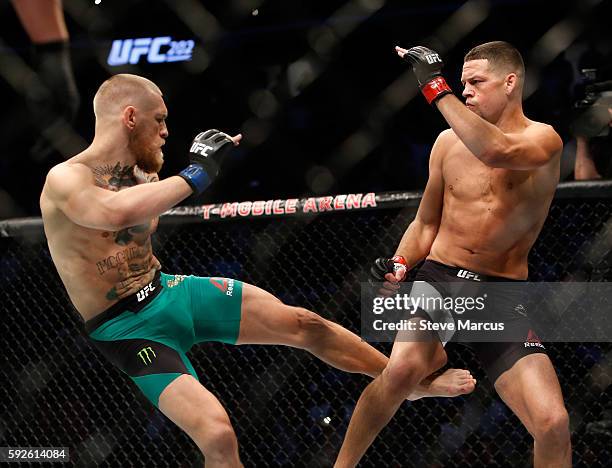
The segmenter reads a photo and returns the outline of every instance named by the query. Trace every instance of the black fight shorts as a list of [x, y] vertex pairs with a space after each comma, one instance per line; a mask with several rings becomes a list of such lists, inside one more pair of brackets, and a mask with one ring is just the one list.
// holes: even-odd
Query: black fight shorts
[[[491, 382], [495, 383], [501, 374], [512, 367], [522, 357], [536, 353], [546, 353], [545, 348], [538, 337], [527, 315], [524, 293], [523, 281], [481, 274], [463, 268], [446, 265], [432, 260], [426, 260], [416, 274], [411, 295], [419, 294], [420, 289], [434, 288], [442, 297], [455, 299], [458, 295], [475, 297], [487, 293], [489, 302], [494, 304], [494, 307], [488, 307], [478, 316], [476, 321], [491, 323], [496, 322], [503, 322], [505, 326], [504, 332], [492, 333], [491, 337], [500, 336], [494, 341], [470, 341], [468, 332], [457, 330], [451, 333], [447, 331], [438, 334], [443, 346], [448, 342], [456, 342], [469, 347], [473, 350], [483, 366]], [[435, 322], [465, 321], [470, 318], [469, 314], [448, 313], [446, 318], [426, 310], [419, 310], [417, 315]]]

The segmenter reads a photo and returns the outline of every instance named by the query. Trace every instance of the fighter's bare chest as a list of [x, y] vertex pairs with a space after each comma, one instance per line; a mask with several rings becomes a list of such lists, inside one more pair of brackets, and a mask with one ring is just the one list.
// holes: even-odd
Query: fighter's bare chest
[[115, 246], [122, 246], [133, 245], [141, 247], [149, 243], [149, 240], [152, 234], [156, 231], [158, 223], [158, 217], [149, 222], [140, 225], [128, 227], [115, 232], [103, 231], [100, 235], [100, 237], [105, 240], [110, 247]]
[[464, 200], [511, 197], [521, 189], [528, 176], [528, 171], [517, 171], [501, 168], [494, 168], [486, 165], [473, 155], [463, 144], [459, 143], [450, 148], [442, 160], [442, 171], [445, 194]]
[[[96, 185], [106, 190], [118, 192], [126, 190], [134, 186], [159, 180], [157, 174], [148, 174], [143, 172], [136, 166], [124, 166], [119, 163], [112, 165], [104, 165], [96, 167], [93, 170]], [[150, 238], [157, 228], [159, 218], [154, 218], [148, 222], [140, 225], [132, 226], [113, 232], [105, 231], [100, 234], [101, 240], [110, 249], [127, 246], [134, 247], [150, 247]]]
[[157, 229], [158, 219], [156, 218], [148, 222], [115, 231], [95, 231], [95, 240], [91, 241], [92, 254], [99, 274], [105, 275], [114, 271], [124, 275], [126, 271], [134, 273], [144, 271], [148, 268], [152, 252], [151, 235]]

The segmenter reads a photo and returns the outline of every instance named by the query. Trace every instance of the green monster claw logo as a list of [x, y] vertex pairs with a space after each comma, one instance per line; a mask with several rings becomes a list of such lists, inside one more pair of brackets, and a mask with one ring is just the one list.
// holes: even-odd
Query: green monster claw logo
[[[152, 363], [152, 358], [155, 358], [156, 356], [155, 352], [153, 351], [151, 347], [146, 347], [142, 349], [137, 353], [137, 354], [143, 362], [147, 366]], [[152, 356], [152, 357], [148, 353], [150, 352]]]

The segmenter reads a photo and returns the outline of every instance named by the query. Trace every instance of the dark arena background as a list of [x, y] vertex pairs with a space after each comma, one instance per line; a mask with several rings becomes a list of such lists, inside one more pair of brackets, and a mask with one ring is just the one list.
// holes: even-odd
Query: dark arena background
[[[216, 182], [203, 194], [162, 217], [152, 245], [166, 272], [233, 277], [265, 288], [289, 304], [306, 307], [359, 333], [360, 286], [375, 258], [392, 254], [417, 208], [427, 178], [429, 152], [438, 133], [448, 126], [438, 111], [429, 107], [419, 93], [412, 71], [394, 53], [393, 46], [427, 45], [440, 53], [445, 62], [445, 77], [458, 96], [463, 55], [474, 45], [491, 40], [508, 40], [520, 50], [526, 62], [525, 112], [528, 117], [552, 124], [564, 141], [560, 186], [543, 230], [529, 259], [531, 281], [611, 281], [612, 258], [610, 136], [577, 130], [580, 113], [598, 104], [588, 100], [588, 86], [612, 80], [612, 1], [545, 2], [516, 0], [451, 2], [360, 0], [293, 1], [233, 0], [214, 2], [191, 0], [103, 1], [63, 0], [63, 12], [70, 36], [67, 68], [50, 67], [35, 51], [10, 1], [0, 0], [0, 93], [3, 103], [0, 130], [0, 447], [68, 447], [71, 466], [200, 467], [204, 459], [195, 445], [134, 389], [133, 384], [99, 355], [81, 334], [82, 322], [72, 307], [51, 261], [40, 221], [39, 196], [48, 169], [84, 149], [93, 136], [92, 96], [103, 80], [116, 73], [136, 73], [154, 80], [162, 89], [169, 112], [163, 179], [185, 168], [192, 136], [209, 127], [245, 135], [241, 144], [226, 161]], [[332, 466], [357, 400], [369, 379], [332, 369], [300, 351], [285, 348], [208, 343], [194, 347], [190, 355], [201, 380], [224, 404], [236, 430], [244, 466]], [[449, 345], [449, 366], [469, 368], [479, 382], [473, 394], [452, 399], [432, 398], [405, 404], [369, 449], [360, 466], [389, 467], [532, 466], [532, 438], [495, 393], [473, 353], [465, 347]], [[558, 373], [570, 419], [574, 467], [612, 467], [612, 347], [609, 342], [547, 343], [548, 352]], [[65, 114], [60, 103], [44, 107], [46, 93], [72, 73], [81, 100], [77, 113]], [[595, 172], [585, 176], [574, 170], [579, 138], [591, 147]], [[389, 354], [389, 344], [373, 344]], [[295, 213], [285, 208], [297, 199]]]

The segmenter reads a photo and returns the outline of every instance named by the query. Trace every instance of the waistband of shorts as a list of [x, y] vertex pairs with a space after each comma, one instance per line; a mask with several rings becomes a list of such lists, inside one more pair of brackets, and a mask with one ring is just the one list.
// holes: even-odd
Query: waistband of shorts
[[[90, 334], [96, 329], [106, 322], [118, 316], [127, 311], [137, 313], [145, 307], [162, 291], [161, 273], [158, 269], [155, 274], [154, 279], [144, 287], [135, 293], [120, 300], [104, 311], [84, 323], [85, 333]], [[142, 295], [146, 296], [139, 300]]]
[[[426, 259], [423, 265], [431, 264], [433, 267], [446, 270], [447, 273], [459, 278], [477, 281], [479, 281], [472, 278], [467, 277], [467, 273], [470, 273], [478, 276], [479, 280], [483, 282], [504, 282], [523, 283], [527, 281], [527, 280], [516, 279], [490, 275], [485, 274], [462, 267], [449, 265], [430, 259]], [[460, 276], [459, 272], [465, 272], [466, 276]]]

